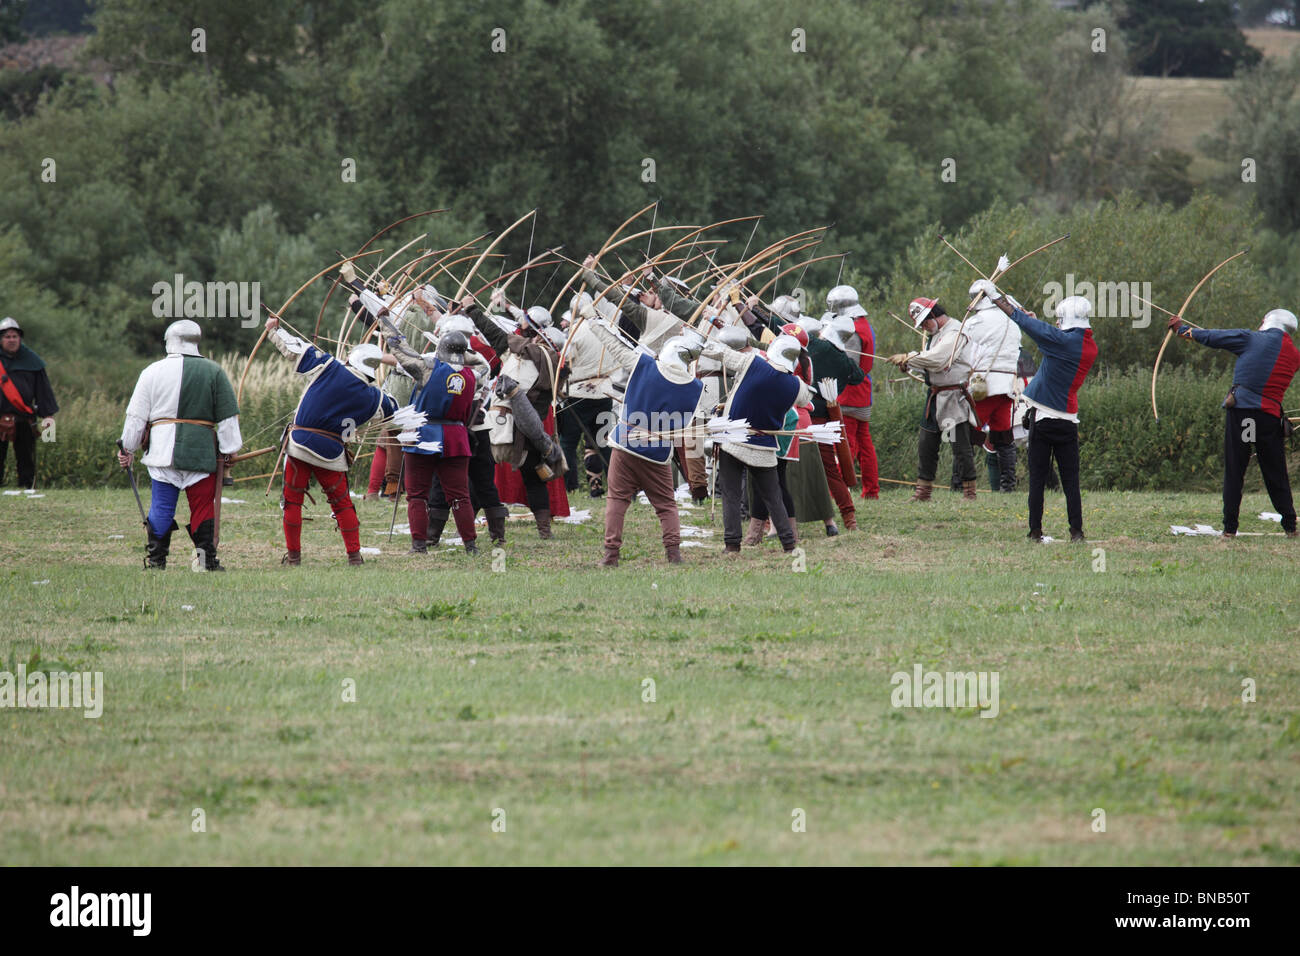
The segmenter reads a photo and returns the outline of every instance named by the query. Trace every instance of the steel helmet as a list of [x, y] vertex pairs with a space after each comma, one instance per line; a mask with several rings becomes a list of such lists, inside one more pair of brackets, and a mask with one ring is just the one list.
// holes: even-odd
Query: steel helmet
[[742, 350], [749, 347], [749, 335], [743, 326], [732, 324], [718, 331], [717, 340], [728, 347], [737, 350]]
[[837, 315], [852, 317], [865, 316], [869, 313], [860, 306], [858, 292], [853, 287], [846, 285], [840, 285], [831, 289], [827, 296], [827, 306], [829, 310]]
[[835, 317], [823, 327], [820, 337], [829, 342], [841, 351], [847, 352], [849, 340], [857, 333], [853, 319], [845, 314]]
[[783, 319], [788, 323], [795, 322], [801, 312], [800, 303], [795, 297], [787, 294], [779, 296], [772, 302], [771, 309], [772, 313]]
[[526, 313], [528, 320], [532, 326], [540, 331], [551, 326], [553, 321], [549, 311], [545, 308], [541, 306], [533, 306], [528, 308]]
[[16, 320], [11, 317], [6, 317], [0, 321], [0, 333], [10, 330], [16, 330], [19, 334], [21, 338], [24, 334], [22, 329]]
[[775, 368], [788, 373], [793, 373], [797, 367], [802, 349], [797, 339], [788, 335], [779, 335], [768, 346], [766, 352], [769, 363]]
[[466, 354], [470, 348], [469, 337], [462, 332], [455, 330], [445, 330], [439, 337], [435, 353], [437, 360], [453, 365], [462, 366], [466, 364]]
[[347, 361], [348, 366], [370, 382], [376, 378], [377, 369], [381, 363], [382, 351], [379, 346], [372, 343], [363, 343], [352, 347], [348, 352]]
[[693, 345], [681, 336], [672, 336], [663, 343], [656, 358], [656, 363], [661, 373], [672, 381], [683, 382], [693, 377], [690, 368], [690, 364], [698, 353], [693, 353]]

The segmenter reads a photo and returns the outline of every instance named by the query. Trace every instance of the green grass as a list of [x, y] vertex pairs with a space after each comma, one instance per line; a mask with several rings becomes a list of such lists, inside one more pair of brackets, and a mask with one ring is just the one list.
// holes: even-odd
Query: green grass
[[[385, 549], [364, 568], [347, 568], [330, 516], [309, 505], [302, 568], [281, 569], [278, 511], [255, 491], [225, 510], [224, 575], [141, 572], [138, 519], [128, 491], [56, 491], [37, 501], [0, 497], [0, 578], [6, 615], [0, 669], [31, 660], [105, 673], [105, 713], [96, 721], [71, 711], [0, 710], [0, 857], [8, 864], [545, 864], [1294, 864], [1300, 862], [1300, 682], [1294, 580], [1299, 545], [1284, 538], [1173, 539], [1168, 525], [1220, 521], [1214, 495], [1092, 493], [1084, 496], [1089, 546], [1026, 543], [1023, 495], [962, 501], [944, 491], [931, 506], [909, 505], [901, 487], [858, 511], [864, 531], [829, 540], [807, 525], [807, 573], [799, 574], [772, 544], [724, 564], [719, 529], [678, 568], [664, 566], [650, 508], [633, 507], [622, 568], [599, 571], [601, 505], [587, 525], [560, 525], [551, 544], [513, 521], [502, 574], [451, 551], [414, 559], [376, 534], [392, 512], [385, 504], [359, 504], [364, 543]], [[890, 675], [920, 662], [927, 670], [999, 671], [1001, 716], [980, 720], [973, 710], [893, 709]], [[1248, 495], [1242, 530], [1276, 530], [1253, 518], [1268, 502]], [[1063, 534], [1062, 499], [1049, 495], [1048, 534]], [[1257, 682], [1257, 702], [1241, 702], [1243, 677]], [[807, 812], [807, 833], [791, 832], [795, 807]], [[1091, 812], [1105, 809], [1107, 832], [1093, 833]], [[195, 807], [206, 813], [207, 832], [190, 831]], [[505, 810], [506, 832], [492, 832], [495, 808]], [[642, 702], [644, 679], [654, 679], [657, 700]], [[1105, 548], [1106, 571], [1094, 572], [1094, 548]], [[356, 702], [342, 700], [344, 680], [355, 680]]]

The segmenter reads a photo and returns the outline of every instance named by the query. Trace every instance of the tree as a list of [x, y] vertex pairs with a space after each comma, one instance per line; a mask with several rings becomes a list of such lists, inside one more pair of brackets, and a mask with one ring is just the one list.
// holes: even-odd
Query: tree
[[1231, 0], [1141, 0], [1123, 4], [1118, 21], [1126, 36], [1137, 72], [1152, 76], [1232, 77], [1238, 68], [1255, 66], [1263, 55], [1247, 43], [1244, 35], [1234, 23]]

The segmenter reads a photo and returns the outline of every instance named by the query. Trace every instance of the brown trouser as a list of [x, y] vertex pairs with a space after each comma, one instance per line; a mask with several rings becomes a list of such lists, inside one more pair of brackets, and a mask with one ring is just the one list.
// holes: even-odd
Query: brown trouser
[[384, 429], [379, 442], [386, 452], [384, 481], [385, 479], [385, 488], [396, 486], [398, 481], [403, 459], [403, 448], [396, 440], [397, 431], [392, 429]]
[[670, 467], [668, 463], [659, 464], [634, 455], [620, 448], [611, 446], [611, 454], [606, 495], [605, 528], [605, 548], [615, 550], [621, 549], [625, 513], [639, 491], [644, 491], [655, 510], [661, 524], [663, 543], [666, 548], [680, 546], [680, 522], [675, 499]]
[[692, 433], [684, 438], [681, 444], [682, 458], [686, 472], [685, 477], [693, 493], [701, 492], [706, 493], [708, 488], [707, 471], [705, 461], [705, 452], [703, 439]]
[[[851, 489], [855, 480], [850, 476], [851, 481], [847, 482], [841, 472], [840, 463], [837, 453], [837, 446], [818, 443], [816, 446], [822, 459], [829, 489], [846, 523], [855, 517], [855, 510]], [[824, 424], [828, 419], [812, 418], [813, 424]], [[807, 443], [801, 443], [801, 450], [807, 447]]]

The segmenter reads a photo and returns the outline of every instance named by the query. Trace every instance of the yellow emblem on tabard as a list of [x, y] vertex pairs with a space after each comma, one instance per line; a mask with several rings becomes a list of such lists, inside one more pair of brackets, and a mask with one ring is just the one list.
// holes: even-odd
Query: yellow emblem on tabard
[[447, 378], [447, 390], [449, 394], [460, 395], [464, 390], [466, 386], [466, 381], [463, 375], [456, 373]]

